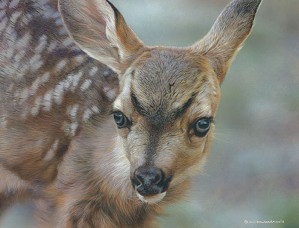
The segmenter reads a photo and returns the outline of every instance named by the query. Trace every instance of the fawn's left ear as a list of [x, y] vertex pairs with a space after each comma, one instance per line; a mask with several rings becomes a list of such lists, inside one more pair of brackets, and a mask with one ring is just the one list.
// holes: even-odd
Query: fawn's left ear
[[219, 79], [219, 82], [222, 83], [226, 74], [235, 55], [240, 49], [243, 43], [246, 39], [250, 33], [252, 27], [256, 12], [262, 0], [234, 0], [228, 5], [226, 7], [219, 16], [209, 32], [203, 39], [193, 45], [191, 49], [196, 52], [199, 52], [207, 57], [210, 61]]
[[124, 64], [134, 57], [135, 54], [143, 47], [142, 43], [134, 33], [127, 25], [123, 17], [119, 12], [109, 1], [103, 0], [59, 0], [59, 10], [62, 16], [64, 24], [67, 29], [69, 34], [81, 49], [93, 58], [98, 60], [113, 69], [115, 72], [120, 73]]

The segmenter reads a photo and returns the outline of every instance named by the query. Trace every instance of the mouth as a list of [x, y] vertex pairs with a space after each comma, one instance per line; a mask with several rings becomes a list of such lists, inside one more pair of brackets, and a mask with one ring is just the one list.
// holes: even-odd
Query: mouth
[[144, 196], [138, 193], [138, 191], [136, 191], [137, 196], [142, 202], [150, 204], [156, 204], [158, 203], [166, 196], [166, 192], [161, 193], [154, 195], [148, 196]]

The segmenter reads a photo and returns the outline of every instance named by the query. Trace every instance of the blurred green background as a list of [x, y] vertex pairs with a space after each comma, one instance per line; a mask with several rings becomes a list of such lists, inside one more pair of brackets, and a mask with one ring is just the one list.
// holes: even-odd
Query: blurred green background
[[[204, 171], [194, 179], [193, 186], [185, 200], [168, 208], [165, 216], [158, 220], [162, 228], [197, 227], [211, 228], [224, 227], [283, 227], [288, 228], [299, 227], [299, 0], [264, 0], [256, 18], [255, 25], [252, 33], [234, 62], [222, 86], [222, 100], [217, 114], [215, 139]], [[208, 31], [216, 18], [229, 0], [111, 0], [125, 17], [127, 22], [145, 43], [151, 45], [184, 46], [190, 45], [205, 35]], [[30, 227], [30, 207], [22, 205], [13, 208], [0, 223], [0, 228], [23, 227]], [[255, 221], [275, 221], [280, 223], [256, 224]], [[14, 218], [19, 218], [20, 223]]]

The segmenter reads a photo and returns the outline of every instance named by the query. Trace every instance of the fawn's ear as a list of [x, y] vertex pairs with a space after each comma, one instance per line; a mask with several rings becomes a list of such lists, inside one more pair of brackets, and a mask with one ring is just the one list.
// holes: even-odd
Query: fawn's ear
[[251, 30], [256, 12], [262, 0], [234, 0], [228, 5], [226, 7], [219, 16], [209, 32], [203, 39], [193, 45], [192, 49], [203, 54], [208, 57], [211, 62], [215, 72], [219, 78], [220, 84], [224, 79], [225, 75], [227, 72], [235, 54], [239, 51], [243, 43], [248, 36]]
[[109, 1], [103, 0], [59, 0], [59, 10], [69, 34], [83, 51], [93, 58], [105, 64], [118, 73], [121, 73], [122, 64], [130, 59], [143, 45], [131, 29], [127, 26], [123, 17], [119, 12]]

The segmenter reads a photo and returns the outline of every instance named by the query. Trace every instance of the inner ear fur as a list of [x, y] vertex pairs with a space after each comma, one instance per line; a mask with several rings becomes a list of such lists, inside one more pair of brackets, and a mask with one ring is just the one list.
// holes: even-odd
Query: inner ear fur
[[123, 17], [113, 4], [105, 0], [59, 0], [59, 10], [62, 16], [64, 24], [69, 34], [81, 49], [93, 58], [105, 64], [118, 73], [120, 73], [122, 68], [122, 64], [126, 63], [135, 56], [143, 46], [143, 44], [129, 27], [126, 23]]

